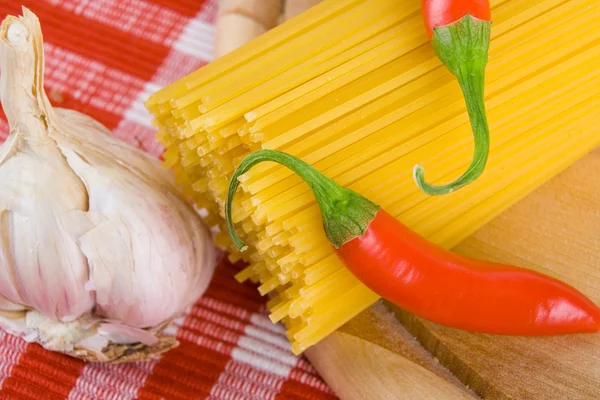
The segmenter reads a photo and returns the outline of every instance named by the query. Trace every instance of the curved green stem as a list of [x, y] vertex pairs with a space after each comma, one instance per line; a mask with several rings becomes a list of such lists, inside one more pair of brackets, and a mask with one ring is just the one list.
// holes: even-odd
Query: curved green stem
[[443, 185], [436, 186], [425, 181], [423, 168], [419, 165], [415, 166], [413, 171], [414, 179], [421, 190], [430, 195], [438, 195], [447, 194], [467, 185], [477, 179], [484, 171], [487, 161], [490, 143], [489, 131], [484, 101], [485, 69], [487, 63], [491, 22], [479, 20], [468, 15], [454, 23], [443, 27], [435, 27], [432, 44], [437, 55], [447, 68], [454, 74], [458, 81], [464, 97], [474, 138], [474, 152], [472, 161], [466, 171], [453, 182]]
[[264, 161], [272, 161], [285, 166], [300, 176], [309, 186], [315, 196], [322, 213], [325, 232], [330, 242], [337, 248], [352, 239], [363, 234], [379, 209], [375, 204], [356, 193], [339, 185], [325, 176], [308, 164], [288, 154], [273, 150], [259, 150], [245, 158], [236, 169], [230, 181], [225, 209], [226, 222], [230, 236], [234, 244], [239, 250], [243, 251], [247, 248], [235, 230], [232, 215], [232, 204], [235, 193], [239, 185], [238, 178], [255, 165]]

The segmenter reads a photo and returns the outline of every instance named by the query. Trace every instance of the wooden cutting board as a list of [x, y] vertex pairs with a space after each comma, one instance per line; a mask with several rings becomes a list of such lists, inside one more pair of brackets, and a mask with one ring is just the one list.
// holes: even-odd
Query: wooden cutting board
[[[307, 352], [308, 357], [324, 378], [342, 399], [461, 399], [466, 398], [551, 400], [600, 399], [600, 334], [592, 334], [537, 338], [514, 337], [474, 334], [440, 326], [415, 317], [401, 310], [378, 303]], [[570, 283], [600, 305], [600, 150], [595, 150], [490, 223], [454, 249], [458, 253], [482, 259], [519, 265], [540, 271]]]

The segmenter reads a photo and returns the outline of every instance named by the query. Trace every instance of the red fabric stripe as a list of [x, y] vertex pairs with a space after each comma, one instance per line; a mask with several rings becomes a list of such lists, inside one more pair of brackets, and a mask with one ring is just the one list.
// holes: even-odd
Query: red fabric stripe
[[243, 296], [238, 295], [238, 293], [231, 291], [231, 286], [227, 286], [216, 284], [211, 285], [207, 291], [207, 296], [219, 301], [233, 305], [243, 309], [251, 308], [256, 310], [256, 311], [260, 310], [260, 306], [266, 302], [266, 299], [249, 299]]
[[[244, 334], [243, 328], [247, 325], [252, 312], [257, 312], [262, 304], [260, 296], [255, 291], [238, 284], [232, 276], [240, 269], [226, 261], [217, 267], [211, 286], [184, 321], [177, 334], [181, 342], [178, 348], [168, 353], [158, 362], [143, 388], [139, 393], [140, 399], [156, 399], [164, 396], [170, 399], [180, 399], [201, 398], [208, 396], [231, 357], [231, 353], [240, 337]], [[229, 313], [218, 312], [215, 308], [227, 307]], [[223, 296], [225, 301], [223, 306], [214, 301]], [[243, 309], [237, 310], [232, 304], [242, 304]]]
[[58, 46], [46, 43], [44, 47], [46, 59], [45, 84], [48, 95], [52, 103], [56, 106], [68, 105], [71, 98], [118, 115], [124, 115], [130, 108], [146, 84], [144, 80], [116, 69], [108, 67], [104, 64]]
[[256, 391], [252, 390], [252, 395], [248, 395], [247, 391], [241, 391], [234, 388], [230, 386], [219, 383], [217, 383], [211, 391], [211, 395], [207, 400], [220, 400], [225, 399], [246, 400], [269, 399], [273, 396], [266, 396], [260, 390]]
[[283, 400], [316, 400], [329, 399], [334, 400], [339, 398], [331, 393], [326, 393], [319, 389], [306, 385], [294, 380], [288, 380], [283, 385], [280, 392], [276, 397], [276, 399]]
[[96, 0], [86, 3], [86, 7], [81, 7], [81, 0], [62, 0], [52, 4], [77, 15], [83, 15], [103, 23], [118, 31], [122, 31], [127, 34], [145, 38], [154, 42], [166, 44], [172, 43], [173, 39], [178, 37], [188, 21], [187, 17], [176, 12], [144, 0]]
[[196, 320], [204, 322], [208, 324], [214, 324], [218, 325], [235, 332], [243, 333], [244, 329], [247, 325], [247, 322], [232, 318], [215, 312], [209, 309], [201, 307], [195, 306], [190, 312], [190, 316]]
[[[291, 372], [287, 380], [283, 385], [276, 399], [338, 399], [335, 395], [318, 375], [312, 366], [306, 362], [304, 358], [301, 358], [298, 364]], [[303, 367], [301, 364], [307, 364]], [[309, 372], [305, 372], [308, 368]]]
[[[311, 365], [310, 368], [310, 372], [306, 372], [301, 368], [297, 365], [291, 373], [288, 380], [296, 381], [304, 385], [308, 385], [314, 388], [319, 389], [324, 392], [328, 392], [332, 393], [328, 387], [322, 379], [317, 373]], [[301, 361], [305, 361], [305, 359], [301, 359]]]
[[[232, 375], [228, 370], [228, 366], [220, 377], [218, 382], [213, 389], [211, 393], [215, 398], [226, 398], [227, 395], [232, 396], [232, 391], [237, 396], [243, 397], [251, 394], [253, 398], [266, 399], [273, 399], [279, 391], [279, 386], [283, 383], [284, 379], [282, 378], [277, 383], [269, 382], [271, 385], [265, 385], [249, 376], [244, 376]], [[233, 361], [228, 364], [229, 366]]]
[[17, 391], [13, 388], [3, 389], [0, 394], [2, 395], [1, 399], [6, 400], [63, 400], [64, 398], [51, 394], [46, 391], [44, 387], [41, 387], [36, 384], [23, 383], [21, 388], [20, 386]]
[[233, 360], [227, 364], [227, 366], [224, 372], [227, 376], [223, 379], [223, 383], [228, 383], [232, 380], [236, 379], [240, 381], [250, 382], [254, 386], [261, 389], [272, 392], [276, 389], [278, 390], [279, 386], [285, 381], [285, 378], [268, 372], [255, 369], [252, 366]]
[[[229, 301], [235, 300], [235, 301], [240, 303], [246, 309], [245, 304], [253, 304], [256, 311], [260, 310], [260, 306], [266, 302], [266, 298], [259, 295], [256, 286], [245, 285], [241, 285], [237, 282], [222, 276], [216, 275], [213, 280], [209, 289], [212, 297], [217, 299], [223, 293], [227, 295]], [[239, 286], [237, 289], [235, 285]]]
[[[31, 0], [23, 0], [22, 3], [33, 11], [39, 18], [41, 23], [45, 41], [56, 45], [102, 63], [108, 66], [147, 80], [151, 78], [169, 52], [168, 47], [117, 31], [97, 21], [82, 16], [78, 16], [44, 2]], [[0, 3], [0, 17], [4, 18], [5, 14], [21, 15], [21, 2], [10, 1]]]
[[188, 54], [184, 54], [173, 50], [166, 58], [163, 63], [158, 69], [153, 79], [154, 82], [162, 86], [166, 86], [175, 81], [185, 76], [189, 71], [193, 71], [202, 67], [207, 64], [207, 60], [203, 60]]
[[60, 108], [65, 108], [78, 111], [96, 120], [105, 126], [107, 129], [112, 130], [119, 124], [122, 119], [122, 117], [104, 109], [98, 108], [90, 104], [87, 104], [73, 98], [66, 97], [64, 103], [60, 105]]
[[166, 398], [175, 400], [180, 399], [185, 400], [207, 396], [227, 363], [229, 356], [215, 351], [197, 346], [193, 343], [182, 340], [180, 346], [164, 355], [155, 367], [152, 374], [148, 379], [144, 387], [138, 393], [138, 399], [153, 399]]
[[[65, 96], [64, 103], [60, 104], [59, 107], [75, 110], [87, 115], [95, 119], [111, 130], [117, 127], [122, 119], [122, 117], [104, 109], [98, 108], [92, 105], [84, 103], [74, 98]], [[3, 128], [6, 123], [6, 119], [3, 113], [0, 116], [1, 121], [0, 122], [0, 142], [4, 141], [9, 130]], [[46, 87], [47, 93], [50, 89]]]
[[0, 387], [2, 387], [2, 383], [10, 376], [14, 365], [17, 365], [21, 356], [27, 347], [27, 343], [21, 339], [4, 332], [2, 332], [0, 342], [0, 358], [2, 361], [0, 365]]
[[190, 317], [186, 321], [185, 326], [180, 328], [181, 331], [179, 335], [182, 339], [200, 343], [205, 346], [210, 346], [211, 344], [218, 349], [220, 348], [223, 353], [229, 353], [236, 345], [241, 333], [229, 330], [228, 329], [209, 322]]
[[150, 361], [114, 365], [97, 363], [86, 365], [77, 381], [76, 385], [70, 393], [70, 400], [84, 400], [101, 398], [104, 399], [132, 399], [136, 398], [138, 389], [142, 386], [147, 376], [151, 373], [154, 362]]
[[9, 398], [25, 398], [37, 393], [37, 398], [58, 399], [66, 398], [74, 385], [83, 368], [83, 362], [62, 354], [48, 351], [36, 344], [30, 344], [21, 357], [18, 364], [14, 366], [9, 377], [2, 384], [2, 397], [7, 393], [13, 393], [23, 397], [6, 397]]
[[160, 5], [162, 7], [174, 10], [181, 14], [186, 16], [191, 17], [195, 16], [202, 7], [204, 7], [207, 2], [206, 0], [181, 0], [177, 1], [169, 0], [148, 0], [149, 2]]

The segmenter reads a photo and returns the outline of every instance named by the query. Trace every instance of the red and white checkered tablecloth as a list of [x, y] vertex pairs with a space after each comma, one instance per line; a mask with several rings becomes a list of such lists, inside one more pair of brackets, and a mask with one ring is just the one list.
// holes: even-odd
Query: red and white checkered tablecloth
[[[0, 399], [123, 399], [335, 399], [334, 395], [306, 360], [292, 355], [282, 327], [271, 323], [265, 315], [264, 302], [253, 286], [236, 284], [232, 276], [240, 267], [224, 264], [218, 267], [210, 288], [187, 315], [176, 322], [172, 329], [181, 342], [179, 347], [165, 354], [158, 361], [118, 365], [87, 364], [63, 355], [46, 351], [37, 344], [30, 344], [0, 331]], [[153, 138], [155, 133], [142, 103], [149, 94], [200, 67], [211, 59], [216, 0], [0, 0], [0, 20], [8, 14], [21, 15], [21, 5], [28, 7], [40, 18], [45, 39], [46, 67], [46, 89], [54, 105], [78, 110], [95, 118], [107, 126], [116, 136], [158, 156], [163, 151]], [[0, 116], [0, 139], [4, 140], [8, 132], [7, 122]]]

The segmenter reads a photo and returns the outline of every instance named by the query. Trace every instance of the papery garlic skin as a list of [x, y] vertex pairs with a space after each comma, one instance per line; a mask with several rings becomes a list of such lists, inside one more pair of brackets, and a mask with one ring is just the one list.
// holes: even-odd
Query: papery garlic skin
[[157, 334], [171, 318], [178, 315], [204, 293], [211, 279], [216, 262], [216, 252], [209, 233], [192, 207], [184, 201], [167, 171], [152, 157], [112, 137], [109, 131], [96, 121], [78, 112], [52, 108], [43, 90], [43, 51], [39, 23], [35, 15], [24, 8], [24, 18], [7, 17], [0, 31], [0, 97], [12, 131], [0, 150], [0, 327], [57, 351], [71, 352], [83, 347], [102, 359], [104, 351], [109, 344], [143, 344], [151, 347], [158, 342]]
[[[127, 321], [127, 326], [146, 327], [159, 324], [198, 298], [206, 289], [212, 273], [211, 269], [189, 270], [213, 262], [215, 256], [212, 245], [196, 217], [191, 216], [192, 209], [180, 200], [177, 192], [165, 184], [166, 173], [143, 153], [129, 154], [130, 150], [116, 140], [99, 132], [90, 139], [103, 137], [102, 142], [84, 141], [89, 132], [64, 126], [61, 134], [56, 135], [56, 140], [69, 165], [85, 184], [89, 198], [89, 212], [73, 211], [70, 216], [75, 229], [85, 230], [73, 233], [89, 263], [90, 269], [88, 288], [95, 291], [97, 307], [106, 318]], [[127, 156], [128, 163], [114, 161], [119, 156]], [[146, 168], [143, 170], [134, 164], [132, 158]]]
[[[87, 262], [76, 241], [64, 229], [66, 213], [75, 210], [86, 210], [88, 202], [85, 186], [69, 166], [60, 150], [49, 135], [46, 117], [51, 108], [43, 93], [42, 80], [36, 78], [36, 59], [33, 46], [41, 50], [41, 42], [36, 44], [31, 31], [24, 46], [23, 34], [16, 36], [18, 43], [14, 48], [5, 36], [0, 49], [0, 98], [11, 129], [10, 136], [0, 149], [0, 236], [2, 243], [0, 250], [0, 294], [10, 302], [31, 307], [46, 315], [53, 315], [57, 318], [72, 317], [82, 314], [93, 306], [93, 296], [82, 287], [87, 280]], [[28, 29], [27, 24], [12, 20], [8, 27], [17, 26], [16, 30]]]

